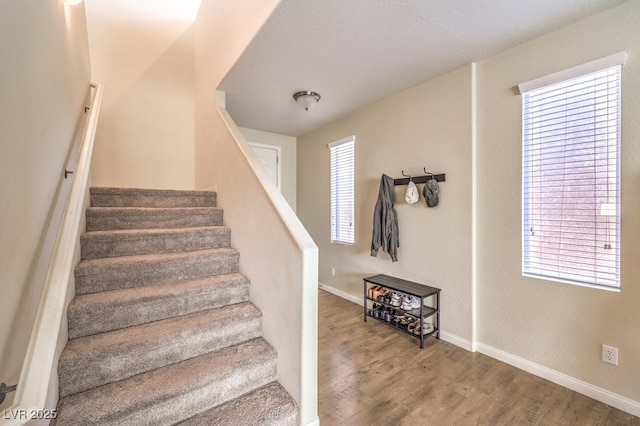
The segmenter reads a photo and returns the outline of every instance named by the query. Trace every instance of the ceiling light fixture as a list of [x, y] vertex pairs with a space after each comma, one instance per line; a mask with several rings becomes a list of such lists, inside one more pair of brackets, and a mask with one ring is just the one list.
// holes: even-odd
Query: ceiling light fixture
[[293, 99], [299, 104], [304, 107], [307, 111], [315, 105], [319, 101], [321, 97], [318, 93], [311, 91], [299, 91], [293, 94]]

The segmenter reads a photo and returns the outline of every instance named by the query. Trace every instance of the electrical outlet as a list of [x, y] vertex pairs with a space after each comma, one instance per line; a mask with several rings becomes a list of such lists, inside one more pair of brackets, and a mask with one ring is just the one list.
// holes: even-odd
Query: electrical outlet
[[602, 361], [618, 366], [618, 348], [613, 347], [606, 345], [602, 344]]
[[330, 270], [331, 276], [335, 276], [336, 275], [336, 271], [334, 267], [331, 267]]

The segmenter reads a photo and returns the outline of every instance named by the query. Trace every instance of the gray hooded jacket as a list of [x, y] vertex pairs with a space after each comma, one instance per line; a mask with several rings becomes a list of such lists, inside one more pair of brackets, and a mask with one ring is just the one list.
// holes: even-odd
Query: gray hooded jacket
[[389, 254], [393, 262], [397, 261], [397, 249], [399, 246], [399, 234], [397, 213], [394, 207], [394, 179], [382, 173], [378, 199], [375, 206], [373, 221], [373, 231], [371, 249], [371, 256], [376, 256], [380, 247]]

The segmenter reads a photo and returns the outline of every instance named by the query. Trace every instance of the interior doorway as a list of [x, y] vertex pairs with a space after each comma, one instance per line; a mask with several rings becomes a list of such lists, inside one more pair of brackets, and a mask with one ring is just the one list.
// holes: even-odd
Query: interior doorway
[[249, 144], [256, 154], [259, 160], [264, 167], [269, 177], [279, 190], [281, 191], [281, 171], [280, 164], [281, 148], [280, 146], [249, 142]]

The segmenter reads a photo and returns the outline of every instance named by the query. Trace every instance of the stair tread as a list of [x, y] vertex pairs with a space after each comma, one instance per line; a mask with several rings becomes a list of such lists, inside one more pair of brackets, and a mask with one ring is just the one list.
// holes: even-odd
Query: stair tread
[[261, 388], [197, 415], [185, 421], [178, 423], [179, 426], [195, 426], [206, 425], [229, 426], [252, 426], [258, 424], [265, 426], [298, 426], [298, 408], [296, 402], [277, 381]]
[[168, 235], [188, 233], [208, 232], [212, 232], [230, 229], [229, 227], [221, 225], [213, 225], [209, 226], [191, 227], [167, 228], [156, 228], [134, 229], [103, 230], [91, 231], [81, 234], [86, 238], [105, 239], [116, 237], [123, 238], [131, 238], [158, 235]]
[[87, 259], [79, 262], [75, 269], [77, 277], [85, 273], [90, 274], [93, 267], [106, 266], [128, 264], [133, 264], [153, 262], [161, 262], [167, 260], [186, 258], [194, 258], [212, 256], [223, 254], [239, 254], [236, 249], [229, 247], [220, 248], [197, 250], [186, 252], [148, 254], [127, 256], [120, 256], [107, 258]]
[[143, 254], [199, 250], [213, 248], [228, 247], [230, 243], [231, 228], [224, 226], [202, 226], [204, 227], [135, 229], [102, 230], [86, 232], [81, 235], [81, 247], [82, 259], [91, 259], [105, 257], [114, 257]]
[[227, 247], [221, 248], [173, 253], [150, 254], [81, 260], [75, 267], [76, 294], [84, 294], [147, 285], [152, 283], [182, 280], [238, 272], [239, 268], [239, 252], [232, 248]]
[[224, 210], [220, 207], [211, 206], [189, 207], [121, 207], [99, 206], [89, 207], [85, 210], [89, 215], [100, 214], [104, 215], [113, 214], [133, 214], [138, 212], [141, 213], [174, 213], [189, 212], [193, 213], [213, 211], [219, 211]]
[[90, 187], [90, 195], [106, 194], [111, 195], [135, 195], [140, 194], [158, 196], [189, 195], [198, 196], [215, 194], [215, 191], [201, 190], [168, 189], [135, 188], [109, 187]]
[[178, 363], [159, 368], [118, 382], [112, 383], [62, 398], [59, 402], [56, 426], [83, 424], [84, 425], [139, 425], [143, 424], [164, 425], [173, 424], [188, 417], [190, 413], [200, 413], [274, 381], [275, 377], [276, 352], [263, 338], [257, 338], [241, 344], [229, 347]]
[[[226, 274], [182, 281], [164, 282], [142, 286], [76, 296], [68, 306], [69, 328], [69, 337], [74, 338], [97, 333], [196, 312], [229, 304], [249, 301], [249, 280], [241, 273]], [[128, 318], [116, 317], [112, 312], [125, 311], [129, 314]]]
[[238, 304], [176, 317], [71, 340], [66, 345], [59, 362], [60, 392], [63, 396], [119, 380], [165, 365], [174, 363], [260, 336], [261, 313], [252, 303], [246, 302]]
[[216, 206], [217, 195], [214, 191], [191, 190], [157, 189], [132, 188], [92, 187], [90, 191], [91, 206], [154, 206], [158, 207], [165, 206]]
[[218, 207], [177, 207], [91, 207], [86, 210], [87, 231], [93, 231], [115, 229], [138, 229], [199, 227], [217, 225], [222, 225], [224, 210]]

